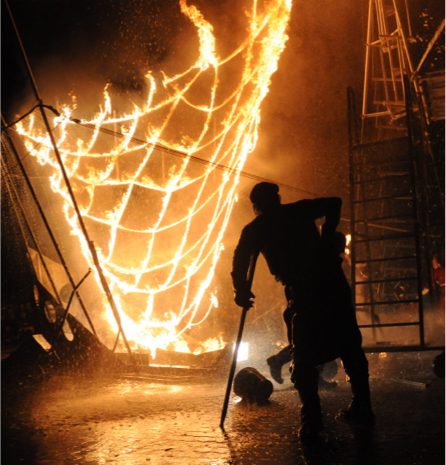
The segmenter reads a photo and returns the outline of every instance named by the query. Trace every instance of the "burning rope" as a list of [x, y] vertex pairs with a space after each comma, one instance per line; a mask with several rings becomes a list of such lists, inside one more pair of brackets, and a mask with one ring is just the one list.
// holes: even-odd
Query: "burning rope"
[[[63, 169], [55, 158], [48, 140], [32, 114], [17, 123], [17, 127], [32, 155], [28, 161], [53, 172], [48, 181], [51, 188], [63, 201], [64, 215], [72, 233], [78, 238], [83, 257], [92, 269], [98, 263], [105, 276], [95, 275], [96, 281], [106, 283], [116, 303], [116, 319], [106, 309], [103, 316], [114, 333], [122, 332], [115, 324], [121, 320], [127, 339], [137, 346], [151, 349], [153, 356], [157, 347], [181, 349], [181, 335], [187, 330], [203, 322], [218, 302], [210, 286], [221, 250], [223, 237], [236, 196], [236, 188], [241, 175], [260, 182], [263, 178], [243, 172], [243, 165], [256, 144], [260, 104], [268, 91], [271, 74], [277, 69], [277, 62], [287, 40], [286, 31], [291, 8], [291, 0], [270, 0], [260, 5], [254, 0], [246, 18], [245, 36], [238, 47], [224, 59], [217, 56], [212, 26], [197, 9], [180, 0], [181, 11], [188, 17], [196, 28], [199, 42], [198, 59], [185, 71], [170, 77], [164, 75], [161, 84], [147, 72], [147, 100], [134, 107], [134, 113], [116, 117], [108, 91], [104, 89], [104, 103], [94, 120], [83, 122], [72, 118], [71, 112], [76, 106], [63, 108], [56, 122], [61, 124], [50, 135], [60, 153]], [[96, 245], [97, 257], [90, 257], [91, 244], [79, 223], [83, 224]], [[237, 63], [238, 71], [228, 65], [233, 62]], [[91, 131], [89, 135], [82, 134], [82, 128]], [[60, 173], [66, 171], [67, 182]], [[179, 167], [174, 159], [181, 159]]]

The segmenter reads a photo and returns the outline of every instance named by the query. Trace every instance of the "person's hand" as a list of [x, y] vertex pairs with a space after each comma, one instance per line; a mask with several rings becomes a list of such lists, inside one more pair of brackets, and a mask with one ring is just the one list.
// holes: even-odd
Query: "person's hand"
[[246, 308], [248, 309], [252, 307], [254, 303], [252, 299], [254, 299], [255, 295], [250, 291], [236, 291], [235, 293], [235, 297], [234, 299], [236, 304], [241, 307]]

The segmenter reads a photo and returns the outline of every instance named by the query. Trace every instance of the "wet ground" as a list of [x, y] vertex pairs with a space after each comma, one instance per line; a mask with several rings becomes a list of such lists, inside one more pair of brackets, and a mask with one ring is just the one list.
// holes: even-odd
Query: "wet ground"
[[[219, 426], [226, 385], [226, 376], [194, 378], [171, 377], [160, 382], [149, 378], [126, 375], [89, 379], [64, 372], [40, 377], [38, 382], [31, 380], [2, 380], [2, 465], [26, 464], [31, 465], [97, 465], [108, 464], [131, 465], [215, 465], [219, 464], [286, 465], [310, 464], [331, 465], [436, 465], [445, 463], [445, 400], [444, 379], [433, 374], [432, 363], [438, 352], [368, 354], [371, 376], [372, 401], [377, 419], [373, 432], [353, 428], [336, 417], [338, 411], [349, 404], [350, 390], [341, 367], [336, 375], [337, 388], [321, 392], [326, 428], [321, 441], [313, 446], [304, 447], [296, 436], [299, 425], [299, 397], [288, 381], [281, 385], [274, 383], [274, 391], [267, 405], [244, 405], [235, 395], [231, 396], [223, 432]], [[268, 376], [266, 366], [256, 367]]]

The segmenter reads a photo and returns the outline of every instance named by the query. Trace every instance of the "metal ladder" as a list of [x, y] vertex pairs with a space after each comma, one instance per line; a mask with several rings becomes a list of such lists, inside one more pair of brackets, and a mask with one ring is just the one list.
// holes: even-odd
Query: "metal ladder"
[[422, 266], [420, 254], [420, 241], [417, 220], [417, 202], [410, 142], [406, 136], [401, 138], [353, 146], [350, 150], [351, 212], [351, 223], [352, 245], [351, 249], [352, 275], [352, 287], [358, 318], [366, 347], [380, 347], [387, 350], [401, 346], [422, 347], [426, 344], [424, 336]]

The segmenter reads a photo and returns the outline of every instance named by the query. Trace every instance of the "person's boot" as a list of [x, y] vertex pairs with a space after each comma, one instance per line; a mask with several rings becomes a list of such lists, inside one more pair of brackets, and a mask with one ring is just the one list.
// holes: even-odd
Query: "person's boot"
[[270, 369], [271, 376], [277, 383], [281, 384], [283, 383], [283, 379], [281, 374], [283, 365], [290, 362], [291, 360], [290, 346], [287, 346], [280, 351], [275, 355], [272, 356], [267, 359], [267, 363]]
[[320, 400], [318, 393], [318, 379], [317, 370], [314, 371], [314, 376], [310, 376], [306, 379], [299, 382], [295, 382], [295, 386], [298, 391], [302, 403], [301, 412], [301, 426], [298, 431], [299, 439], [305, 443], [312, 442], [318, 439], [321, 432], [324, 428]]
[[324, 427], [322, 420], [322, 418], [318, 419], [320, 420], [303, 421], [299, 429], [298, 434], [299, 439], [304, 443], [308, 443], [316, 441], [320, 438], [320, 433], [323, 431]]
[[340, 416], [353, 423], [354, 423], [366, 426], [373, 426], [375, 422], [375, 416], [371, 406], [369, 382], [368, 383], [368, 377], [363, 379], [358, 379], [350, 378], [350, 380], [353, 396], [352, 402], [348, 408], [341, 411]]
[[304, 402], [301, 409], [301, 425], [298, 432], [299, 439], [303, 442], [307, 443], [312, 442], [318, 439], [320, 434], [324, 428], [322, 417], [322, 412], [318, 396], [317, 399], [312, 399], [309, 403], [309, 401]]

